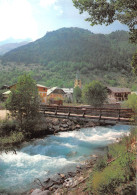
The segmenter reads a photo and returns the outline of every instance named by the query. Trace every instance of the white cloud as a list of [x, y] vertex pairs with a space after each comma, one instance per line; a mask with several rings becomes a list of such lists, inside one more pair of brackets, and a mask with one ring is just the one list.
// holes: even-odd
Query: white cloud
[[58, 1], [56, 0], [40, 0], [40, 6], [46, 8], [47, 8], [53, 5]]
[[30, 37], [33, 39], [36, 39], [37, 37], [37, 25], [33, 16], [32, 8], [31, 5], [28, 0], [0, 0], [0, 41], [8, 38], [11, 37], [18, 39], [20, 38], [23, 39]]
[[55, 4], [54, 9], [56, 12], [57, 10], [57, 15], [62, 15], [63, 13], [63, 11], [61, 7], [60, 6], [56, 6]]

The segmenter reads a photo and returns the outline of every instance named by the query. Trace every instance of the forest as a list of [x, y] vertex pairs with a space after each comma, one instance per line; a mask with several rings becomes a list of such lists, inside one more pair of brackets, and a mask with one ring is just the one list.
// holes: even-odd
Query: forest
[[74, 83], [75, 76], [78, 70], [83, 84], [96, 79], [102, 81], [105, 85], [118, 86], [122, 86], [126, 87], [135, 88], [136, 83], [136, 79], [133, 73], [132, 74], [131, 63], [132, 57], [136, 50], [137, 46], [133, 44], [129, 43], [129, 37], [128, 32], [122, 31], [117, 31], [110, 34], [94, 34], [87, 30], [82, 29], [78, 28], [63, 28], [52, 32], [48, 32], [45, 36], [39, 39], [24, 46], [15, 49], [7, 53], [0, 58], [0, 66], [1, 70], [0, 75], [0, 81], [1, 85], [9, 85], [15, 83], [17, 79], [17, 77], [25, 72], [30, 72], [31, 76], [39, 83], [49, 86], [70, 87], [73, 87]]

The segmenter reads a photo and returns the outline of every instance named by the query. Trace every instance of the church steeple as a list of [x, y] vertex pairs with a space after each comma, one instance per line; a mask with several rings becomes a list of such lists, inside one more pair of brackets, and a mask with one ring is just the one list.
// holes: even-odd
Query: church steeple
[[82, 88], [81, 79], [80, 81], [79, 75], [79, 71], [77, 71], [76, 76], [75, 83], [74, 84], [74, 88], [78, 86], [80, 88]]

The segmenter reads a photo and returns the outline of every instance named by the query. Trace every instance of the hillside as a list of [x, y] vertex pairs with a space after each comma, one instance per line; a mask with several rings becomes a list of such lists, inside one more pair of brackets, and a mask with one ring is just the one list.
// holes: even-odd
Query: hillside
[[[10, 78], [16, 80], [17, 75], [21, 74], [24, 71], [31, 71], [32, 76], [40, 83], [52, 86], [54, 85], [63, 86], [73, 86], [73, 84], [77, 70], [79, 70], [83, 84], [84, 83], [94, 79], [98, 79], [103, 80], [104, 83], [115, 86], [120, 85], [129, 85], [129, 79], [132, 84], [133, 75], [132, 77], [131, 72], [130, 62], [133, 54], [137, 48], [136, 46], [129, 43], [128, 40], [128, 33], [123, 31], [117, 31], [112, 33], [108, 35], [98, 34], [94, 34], [87, 30], [82, 29], [78, 28], [63, 28], [56, 31], [49, 32], [42, 38], [30, 43], [26, 45], [15, 49], [7, 53], [1, 57], [1, 65], [3, 73], [7, 75], [7, 71], [9, 71]], [[7, 79], [2, 79], [0, 74], [0, 81], [5, 84]]]

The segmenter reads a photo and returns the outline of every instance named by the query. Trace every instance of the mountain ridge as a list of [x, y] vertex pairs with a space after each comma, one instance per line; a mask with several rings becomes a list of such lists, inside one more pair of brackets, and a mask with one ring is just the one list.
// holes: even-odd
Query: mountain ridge
[[3, 68], [4, 74], [7, 74], [7, 67], [13, 71], [11, 74], [15, 73], [14, 76], [19, 75], [25, 70], [30, 71], [35, 80], [42, 84], [49, 86], [65, 86], [72, 87], [74, 82], [76, 72], [79, 70], [83, 84], [94, 79], [97, 79], [108, 85], [115, 86], [130, 86], [129, 82], [132, 76], [132, 72], [130, 64], [133, 54], [137, 48], [137, 46], [130, 44], [128, 40], [128, 32], [123, 31], [119, 31], [113, 32], [109, 34], [95, 34], [86, 29], [74, 28], [63, 28], [55, 31], [49, 32], [43, 37], [24, 46], [15, 49], [7, 53], [1, 57], [1, 65]]

